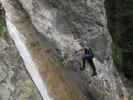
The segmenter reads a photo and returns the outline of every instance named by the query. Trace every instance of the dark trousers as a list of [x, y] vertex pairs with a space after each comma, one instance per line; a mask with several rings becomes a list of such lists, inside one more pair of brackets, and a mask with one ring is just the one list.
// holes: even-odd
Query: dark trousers
[[83, 64], [82, 68], [85, 69], [86, 65], [86, 61], [90, 64], [92, 68], [94, 73], [96, 72], [96, 69], [92, 58], [86, 57], [82, 57], [82, 60]]

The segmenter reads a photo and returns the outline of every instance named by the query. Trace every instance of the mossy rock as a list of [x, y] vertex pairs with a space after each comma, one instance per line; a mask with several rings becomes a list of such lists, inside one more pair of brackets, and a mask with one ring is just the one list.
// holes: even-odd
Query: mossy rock
[[121, 69], [120, 66], [121, 68], [122, 62], [122, 52], [121, 47], [120, 49], [118, 45], [117, 47], [117, 45], [113, 43], [112, 46], [112, 55], [114, 63], [118, 66], [117, 67]]
[[6, 26], [4, 19], [0, 17], [0, 37], [3, 37], [7, 31]]
[[121, 0], [106, 0], [105, 2], [106, 12], [107, 10], [108, 26], [109, 30], [113, 40], [113, 44], [112, 48], [113, 56], [112, 54], [114, 62], [118, 68], [120, 68], [121, 71], [122, 69], [124, 73], [129, 77], [129, 76], [133, 78], [133, 71], [131, 66], [133, 65], [133, 18], [132, 20], [133, 16], [133, 0], [125, 0], [127, 1]]

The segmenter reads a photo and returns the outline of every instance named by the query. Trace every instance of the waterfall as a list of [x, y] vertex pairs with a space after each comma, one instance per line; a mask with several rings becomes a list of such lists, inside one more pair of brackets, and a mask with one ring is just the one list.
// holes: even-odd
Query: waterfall
[[7, 25], [8, 30], [11, 37], [14, 41], [19, 52], [21, 57], [22, 57], [23, 60], [25, 64], [26, 68], [30, 75], [34, 83], [38, 89], [40, 93], [41, 97], [42, 95], [43, 100], [53, 100], [53, 98], [49, 96], [47, 89], [47, 87], [45, 83], [43, 81], [40, 75], [35, 63], [34, 63], [30, 54], [27, 48], [25, 43], [24, 36], [21, 34], [19, 32], [16, 28], [12, 23], [10, 20], [6, 19]]

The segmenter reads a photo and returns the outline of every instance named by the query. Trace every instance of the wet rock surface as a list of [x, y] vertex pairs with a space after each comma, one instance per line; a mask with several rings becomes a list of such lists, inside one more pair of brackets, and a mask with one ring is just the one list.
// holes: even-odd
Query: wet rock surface
[[0, 100], [42, 100], [42, 99], [38, 92], [29, 75], [26, 70], [22, 60], [18, 53], [18, 52], [13, 42], [9, 36], [3, 36], [5, 37], [0, 37]]

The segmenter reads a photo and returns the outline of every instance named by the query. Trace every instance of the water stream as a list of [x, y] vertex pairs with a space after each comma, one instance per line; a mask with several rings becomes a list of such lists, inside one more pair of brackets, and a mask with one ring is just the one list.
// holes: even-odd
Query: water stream
[[19, 52], [21, 57], [22, 57], [25, 64], [25, 66], [31, 77], [34, 83], [38, 89], [43, 99], [44, 100], [53, 100], [53, 98], [49, 96], [47, 89], [47, 87], [45, 83], [43, 81], [40, 75], [35, 63], [34, 63], [30, 54], [27, 48], [25, 43], [24, 36], [18, 32], [18, 31], [15, 26], [14, 26], [10, 20], [6, 19], [7, 25], [8, 30], [11, 37], [14, 41]]

